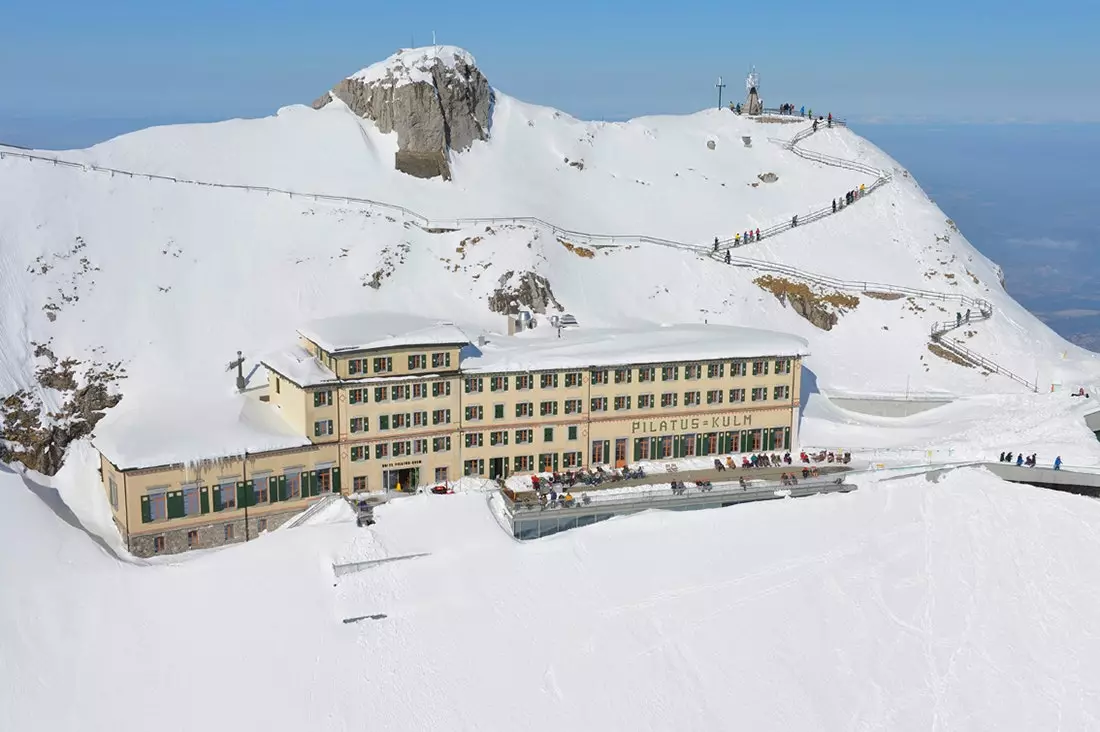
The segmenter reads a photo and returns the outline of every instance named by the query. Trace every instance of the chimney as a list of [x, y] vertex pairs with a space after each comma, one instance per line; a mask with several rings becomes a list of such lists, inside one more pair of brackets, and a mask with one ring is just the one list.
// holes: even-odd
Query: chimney
[[488, 342], [484, 335], [479, 335], [477, 339], [477, 346], [482, 349]]

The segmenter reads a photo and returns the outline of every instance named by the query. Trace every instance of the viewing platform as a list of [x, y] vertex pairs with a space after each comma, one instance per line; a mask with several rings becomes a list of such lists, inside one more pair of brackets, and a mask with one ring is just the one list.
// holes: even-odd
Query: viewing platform
[[749, 470], [738, 476], [746, 478], [744, 487], [737, 481], [724, 481], [701, 488], [689, 480], [684, 480], [682, 489], [674, 489], [669, 481], [682, 479], [674, 473], [646, 479], [646, 485], [595, 487], [577, 485], [569, 500], [559, 496], [557, 500], [543, 502], [531, 492], [516, 495], [505, 489], [499, 492], [515, 538], [522, 540], [542, 538], [567, 530], [596, 523], [620, 515], [627, 515], [653, 509], [679, 511], [720, 508], [742, 503], [801, 497], [818, 494], [854, 491], [857, 486], [845, 482], [844, 477], [836, 474], [798, 480], [794, 483], [785, 483], [780, 480], [762, 480]]

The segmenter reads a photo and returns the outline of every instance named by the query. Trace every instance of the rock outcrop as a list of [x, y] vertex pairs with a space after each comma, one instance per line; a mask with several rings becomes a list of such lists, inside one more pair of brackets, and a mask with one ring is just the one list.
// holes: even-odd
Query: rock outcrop
[[489, 139], [493, 101], [493, 91], [471, 55], [464, 50], [451, 46], [406, 49], [343, 80], [312, 104], [318, 109], [338, 98], [359, 116], [373, 121], [382, 133], [397, 132], [399, 148], [395, 157], [395, 169], [422, 178], [440, 177], [451, 179], [450, 154], [468, 149], [473, 141]]
[[510, 270], [499, 278], [497, 289], [489, 299], [488, 305], [491, 312], [509, 315], [517, 315], [522, 308], [537, 314], [545, 314], [550, 307], [562, 313], [565, 309], [555, 298], [548, 279], [531, 271], [519, 273], [517, 282], [513, 283], [513, 278], [518, 274]]

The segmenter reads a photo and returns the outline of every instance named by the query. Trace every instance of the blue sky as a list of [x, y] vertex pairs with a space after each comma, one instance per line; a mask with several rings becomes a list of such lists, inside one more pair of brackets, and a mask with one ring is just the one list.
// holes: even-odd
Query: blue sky
[[410, 3], [249, 1], [230, 3], [202, 0], [180, 3], [68, 0], [6, 3], [2, 15], [6, 31], [0, 49], [0, 119], [16, 124], [135, 119], [154, 121], [199, 120], [262, 115], [289, 103], [309, 102], [337, 80], [409, 43], [428, 44], [434, 28], [440, 41], [468, 48], [496, 87], [522, 99], [559, 107], [579, 116], [616, 119], [647, 113], [692, 111], [713, 102], [715, 77], [722, 73], [738, 92], [749, 64], [758, 65], [767, 102], [794, 101], [849, 117], [952, 117], [974, 119], [1100, 119], [1100, 99], [1091, 36], [1100, 23], [1100, 3], [1078, 0], [1042, 5], [984, 0], [838, 3], [804, 0], [744, 4], [724, 2], [604, 4], [564, 0], [549, 3], [483, 2], [471, 4], [425, 0]]

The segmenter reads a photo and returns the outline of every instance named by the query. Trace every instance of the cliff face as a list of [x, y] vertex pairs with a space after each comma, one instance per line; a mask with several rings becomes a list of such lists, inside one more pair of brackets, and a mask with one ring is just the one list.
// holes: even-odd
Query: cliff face
[[375, 123], [381, 132], [397, 131], [399, 148], [395, 158], [395, 168], [413, 176], [427, 178], [441, 176], [446, 180], [451, 179], [450, 154], [468, 149], [475, 140], [485, 140], [489, 138], [493, 98], [492, 90], [470, 53], [452, 46], [440, 46], [404, 50], [341, 81], [312, 105], [319, 109], [335, 98], [340, 99], [356, 114]]

